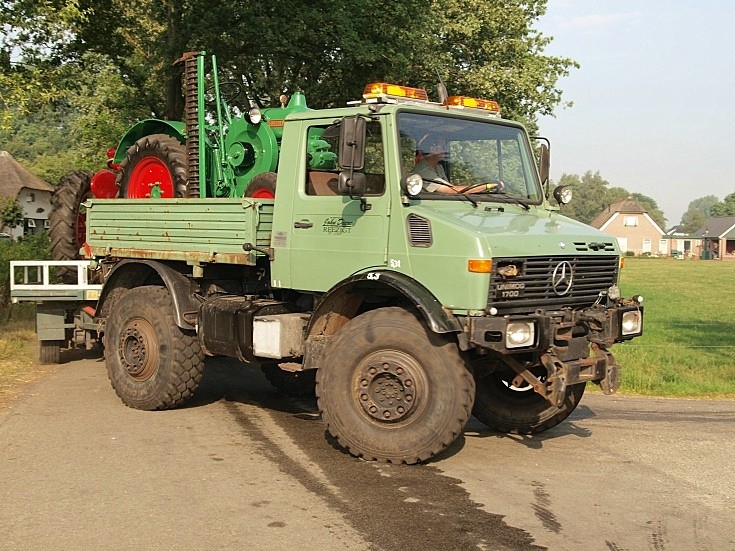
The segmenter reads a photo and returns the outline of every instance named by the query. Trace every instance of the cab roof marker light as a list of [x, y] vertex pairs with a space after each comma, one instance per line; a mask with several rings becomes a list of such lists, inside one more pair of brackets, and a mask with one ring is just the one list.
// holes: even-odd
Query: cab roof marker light
[[500, 114], [500, 105], [495, 101], [469, 97], [465, 96], [450, 96], [443, 104], [449, 107], [469, 108], [492, 112], [492, 113]]
[[403, 99], [414, 100], [428, 102], [428, 95], [426, 91], [422, 89], [381, 82], [367, 84], [363, 91], [363, 97], [365, 100], [376, 99], [392, 99], [396, 100]]

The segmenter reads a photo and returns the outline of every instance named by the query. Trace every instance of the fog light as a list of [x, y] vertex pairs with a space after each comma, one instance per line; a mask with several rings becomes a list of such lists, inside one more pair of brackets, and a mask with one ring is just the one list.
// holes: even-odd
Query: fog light
[[512, 322], [507, 325], [506, 332], [506, 348], [515, 348], [533, 346], [535, 339], [535, 325], [531, 322]]
[[641, 332], [641, 316], [639, 311], [628, 311], [623, 313], [621, 323], [621, 335], [627, 335], [636, 334]]

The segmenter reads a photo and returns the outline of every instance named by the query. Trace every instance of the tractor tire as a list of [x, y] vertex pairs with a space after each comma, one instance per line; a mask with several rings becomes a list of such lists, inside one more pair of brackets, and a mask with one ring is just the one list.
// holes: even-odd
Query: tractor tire
[[175, 198], [188, 197], [187, 178], [187, 159], [185, 146], [173, 137], [163, 134], [153, 134], [141, 138], [128, 148], [125, 159], [121, 162], [121, 172], [118, 178], [118, 184], [120, 188], [120, 197], [127, 198]]
[[404, 309], [391, 307], [369, 311], [348, 322], [329, 341], [316, 376], [316, 392], [319, 409], [330, 433], [341, 446], [357, 457], [384, 462], [413, 464], [424, 461], [446, 449], [460, 434], [471, 413], [475, 390], [475, 382], [460, 356], [457, 344], [447, 337], [433, 333], [420, 321]]
[[247, 197], [271, 199], [275, 199], [275, 194], [277, 174], [273, 172], [264, 172], [253, 177], [248, 184], [244, 192], [244, 196]]
[[60, 361], [60, 350], [62, 345], [62, 341], [39, 341], [39, 364], [43, 365], [58, 364]]
[[528, 435], [543, 432], [561, 423], [576, 409], [585, 391], [585, 384], [568, 385], [562, 406], [558, 407], [552, 405], [529, 385], [518, 388], [510, 385], [516, 374], [510, 370], [493, 371], [476, 381], [477, 388], [473, 414], [476, 418], [490, 428], [499, 432]]
[[[81, 258], [79, 251], [86, 240], [86, 213], [82, 203], [91, 197], [91, 179], [94, 173], [84, 170], [77, 170], [68, 173], [61, 178], [55, 190], [51, 200], [52, 206], [49, 215], [49, 232], [51, 255], [54, 260], [77, 260]], [[77, 278], [76, 270], [64, 267], [56, 267], [56, 274], [66, 283], [77, 283]]]
[[105, 357], [108, 374], [112, 386], [119, 398], [129, 407], [148, 411], [174, 408], [182, 404], [193, 395], [202, 378], [204, 362], [204, 353], [195, 332], [183, 330], [176, 325], [173, 315], [173, 302], [166, 288], [157, 286], [142, 286], [124, 292], [114, 307], [106, 323], [107, 331], [105, 338]]
[[315, 391], [315, 382], [316, 370], [312, 369], [304, 371], [291, 372], [283, 370], [276, 364], [262, 364], [261, 368], [267, 380], [280, 392], [285, 395], [295, 397], [313, 396]]

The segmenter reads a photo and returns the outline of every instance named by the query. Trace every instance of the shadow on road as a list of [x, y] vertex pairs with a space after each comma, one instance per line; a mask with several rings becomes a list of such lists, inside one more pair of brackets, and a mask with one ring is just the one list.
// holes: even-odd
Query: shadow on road
[[584, 438], [592, 436], [592, 431], [576, 422], [597, 416], [588, 406], [580, 405], [568, 419], [551, 429], [539, 434], [530, 435], [502, 433], [490, 429], [473, 417], [468, 422], [464, 430], [464, 437], [469, 438], [493, 438], [511, 440], [532, 449], [541, 449], [545, 441], [567, 436], [573, 436]]

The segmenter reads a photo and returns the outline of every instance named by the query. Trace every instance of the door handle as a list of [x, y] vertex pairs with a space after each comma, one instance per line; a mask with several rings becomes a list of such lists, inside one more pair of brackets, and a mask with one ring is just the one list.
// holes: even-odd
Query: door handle
[[307, 220], [300, 220], [302, 221], [298, 221], [294, 222], [294, 228], [309, 228], [313, 227], [313, 223]]

